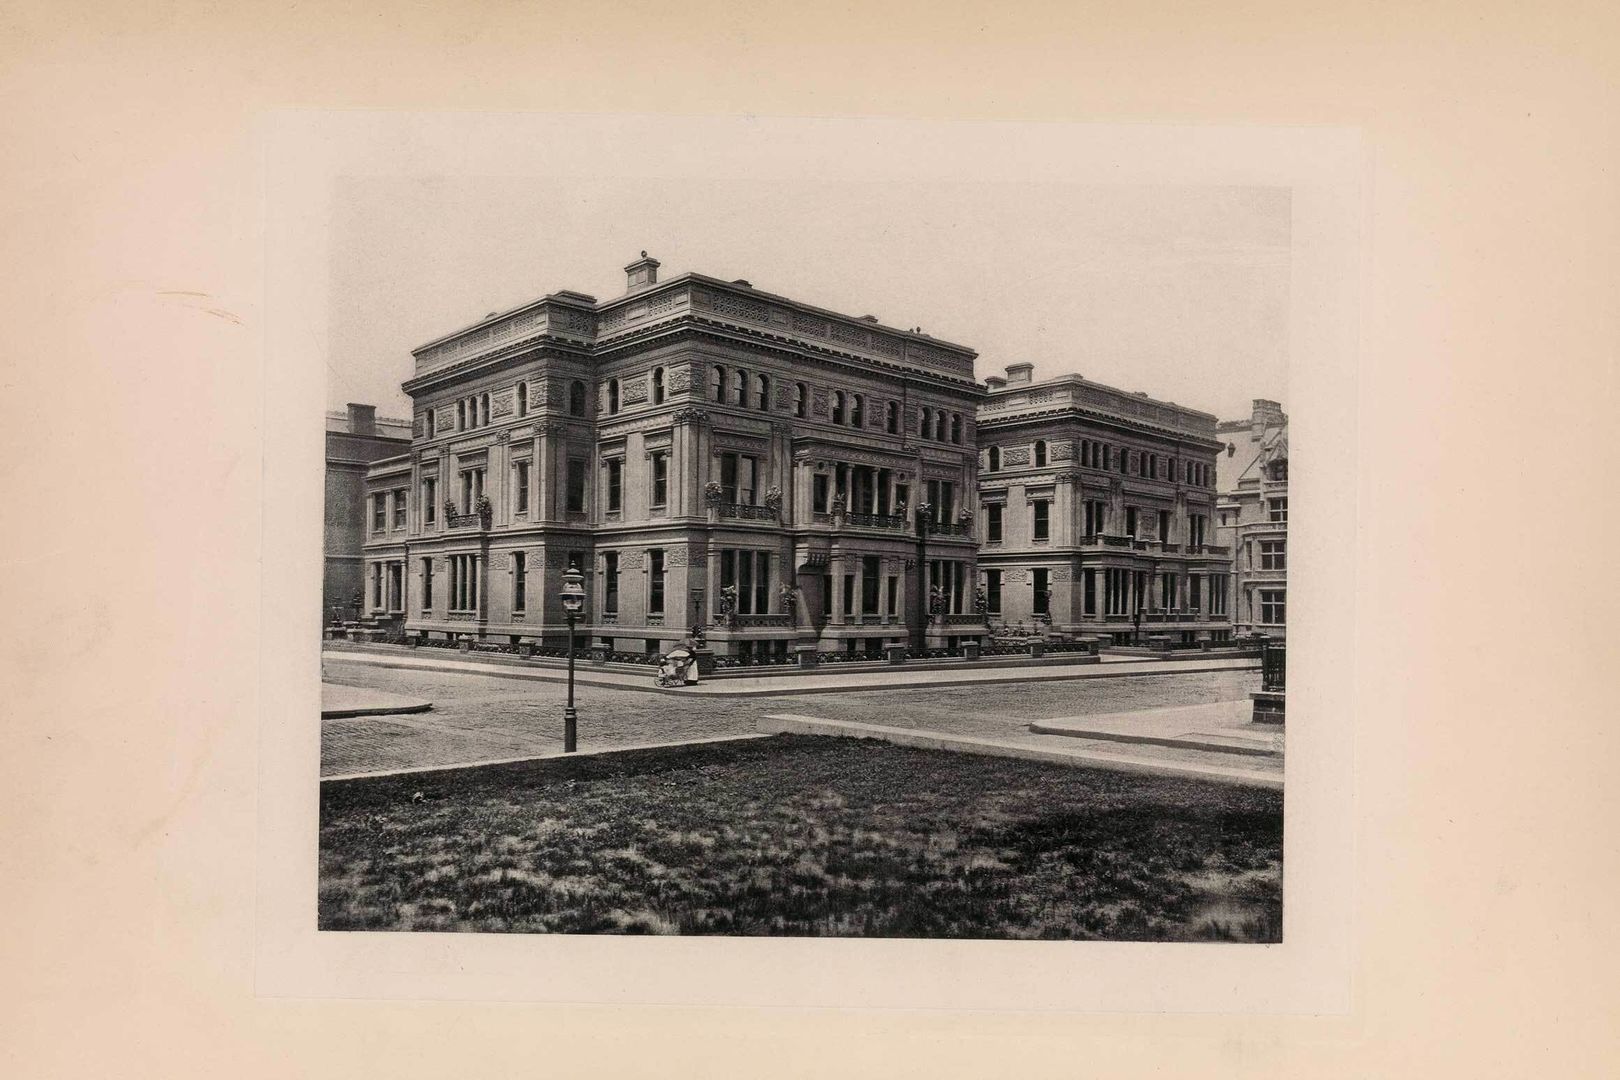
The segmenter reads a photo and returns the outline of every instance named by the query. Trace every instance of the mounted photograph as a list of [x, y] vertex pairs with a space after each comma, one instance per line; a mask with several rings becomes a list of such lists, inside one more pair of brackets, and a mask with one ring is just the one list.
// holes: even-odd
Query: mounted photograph
[[320, 931], [1002, 939], [1273, 944], [1282, 942], [1289, 524], [1288, 384], [1294, 196], [1277, 184], [831, 182], [808, 175], [770, 186], [702, 176], [340, 176], [331, 192], [323, 572], [321, 642], [318, 924]]

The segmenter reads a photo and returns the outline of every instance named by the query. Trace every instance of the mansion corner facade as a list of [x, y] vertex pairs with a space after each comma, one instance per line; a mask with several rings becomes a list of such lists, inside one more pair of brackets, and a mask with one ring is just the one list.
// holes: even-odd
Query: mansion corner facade
[[971, 348], [696, 273], [659, 281], [657, 260], [644, 256], [626, 267], [626, 293], [606, 301], [562, 290], [414, 349], [412, 436], [407, 450], [370, 465], [366, 477], [366, 607], [371, 618], [403, 630], [504, 644], [562, 645], [568, 631], [558, 592], [570, 566], [583, 572], [588, 600], [577, 631], [600, 650], [662, 653], [700, 627], [716, 654], [782, 661], [797, 649], [878, 656], [887, 645], [946, 650], [1006, 629], [1125, 642], [1154, 636], [1184, 643], [1225, 640], [1234, 628], [1232, 548], [1250, 537], [1217, 526], [1218, 468], [1227, 448], [1213, 415], [1068, 375], [1034, 383], [1027, 362], [978, 383]]

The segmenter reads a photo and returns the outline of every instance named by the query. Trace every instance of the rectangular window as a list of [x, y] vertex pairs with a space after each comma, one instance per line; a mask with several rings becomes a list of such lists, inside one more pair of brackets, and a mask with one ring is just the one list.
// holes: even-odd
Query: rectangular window
[[623, 458], [611, 458], [606, 461], [607, 507], [607, 512], [617, 512], [622, 510]]
[[1286, 542], [1281, 540], [1273, 541], [1261, 540], [1260, 545], [1261, 552], [1260, 561], [1260, 568], [1264, 570], [1286, 570]]
[[753, 614], [754, 587], [753, 574], [754, 564], [753, 553], [748, 551], [740, 551], [736, 553], [737, 579], [735, 583], [737, 588], [737, 612], [743, 614]]
[[1202, 607], [1202, 586], [1203, 576], [1198, 574], [1192, 574], [1188, 576], [1187, 587], [1188, 594], [1187, 601], [1187, 610], [1194, 612], [1200, 611]]
[[1169, 542], [1170, 538], [1170, 515], [1168, 511], [1160, 509], [1157, 513], [1157, 538], [1162, 542]]
[[659, 451], [651, 454], [651, 494], [650, 507], [662, 509], [667, 505], [669, 456], [667, 452]]
[[813, 511], [817, 513], [827, 513], [829, 509], [829, 477], [821, 472], [813, 475], [812, 481], [813, 501]]
[[1167, 572], [1161, 574], [1159, 597], [1161, 610], [1175, 610], [1179, 609], [1178, 584], [1177, 574]]
[[1199, 514], [1191, 514], [1188, 519], [1188, 543], [1195, 547], [1201, 547], [1207, 543], [1207, 516]]
[[987, 570], [986, 575], [986, 606], [987, 614], [1000, 616], [1002, 608], [1001, 598], [1002, 594], [1002, 572], [998, 570]]
[[1285, 590], [1260, 590], [1261, 606], [1259, 623], [1267, 625], [1285, 625]]
[[833, 611], [834, 594], [833, 589], [833, 578], [825, 573], [822, 577], [822, 597], [821, 612], [823, 616], [831, 616]]
[[462, 490], [461, 495], [461, 511], [464, 515], [473, 513], [478, 500], [484, 493], [484, 468], [464, 470], [461, 473]]
[[514, 462], [513, 480], [514, 492], [513, 506], [516, 513], [527, 513], [529, 508], [530, 464], [528, 460]]
[[512, 554], [513, 575], [512, 580], [512, 611], [517, 614], [526, 611], [526, 552], [518, 551]]
[[886, 611], [891, 616], [898, 614], [898, 576], [891, 575], [887, 579], [887, 604]]
[[845, 615], [852, 615], [854, 611], [855, 589], [853, 574], [845, 574], [843, 578], [843, 611]]
[[432, 557], [424, 557], [421, 562], [422, 583], [421, 594], [421, 605], [424, 613], [431, 611], [434, 600], [433, 594], [434, 580], [434, 565]]
[[721, 455], [721, 483], [724, 502], [745, 505], [754, 505], [755, 501], [757, 477], [757, 459], [753, 456], [726, 452]]
[[760, 551], [756, 553], [756, 571], [754, 579], [754, 611], [760, 614], [768, 613], [770, 606], [770, 552]]
[[567, 465], [566, 511], [572, 513], [581, 513], [585, 512], [586, 492], [586, 475], [587, 463], [584, 459], [570, 458]]
[[374, 533], [382, 533], [386, 531], [387, 514], [386, 501], [387, 497], [385, 493], [378, 493], [373, 496], [373, 506], [372, 527]]
[[399, 612], [403, 610], [404, 592], [404, 563], [389, 563], [388, 568], [388, 608], [390, 612]]
[[373, 568], [372, 610], [379, 610], [383, 609], [383, 563], [374, 563]]
[[649, 565], [649, 580], [648, 609], [649, 614], [663, 614], [665, 610], [665, 552], [661, 549], [650, 549], [648, 553]]
[[1283, 497], [1268, 499], [1268, 520], [1272, 522], [1286, 522], [1288, 518], [1288, 497]]
[[865, 555], [862, 559], [861, 588], [861, 609], [864, 614], [876, 614], [878, 610], [881, 582], [879, 557]]
[[1103, 532], [1104, 522], [1105, 503], [1098, 500], [1087, 500], [1083, 503], [1084, 525], [1085, 536], [1092, 537], [1100, 536]]
[[404, 530], [407, 523], [407, 489], [398, 489], [393, 492], [393, 529], [398, 530]]
[[617, 614], [619, 607], [619, 557], [617, 552], [609, 552], [604, 555], [604, 572], [603, 589], [604, 601], [603, 612], [608, 615]]
[[423, 479], [422, 492], [423, 505], [422, 516], [425, 525], [435, 525], [437, 518], [437, 506], [436, 479], [432, 478]]
[[1228, 579], [1224, 576], [1211, 576], [1209, 584], [1209, 614], [1214, 615], [1223, 615], [1227, 613], [1227, 603]]
[[1097, 591], [1096, 570], [1087, 568], [1083, 573], [1083, 614], [1093, 616], [1097, 614]]
[[1033, 539], [1037, 541], [1045, 541], [1050, 539], [1050, 500], [1038, 500], [1034, 502]]
[[1045, 568], [1036, 568], [1033, 572], [1033, 610], [1036, 615], [1050, 615], [1050, 589], [1049, 585], [1050, 571]]
[[1133, 507], [1126, 507], [1126, 535], [1134, 538], [1137, 534], [1137, 509]]
[[988, 543], [1000, 543], [1003, 538], [1003, 508], [1001, 504], [992, 503], [985, 506], [986, 520], [986, 538]]

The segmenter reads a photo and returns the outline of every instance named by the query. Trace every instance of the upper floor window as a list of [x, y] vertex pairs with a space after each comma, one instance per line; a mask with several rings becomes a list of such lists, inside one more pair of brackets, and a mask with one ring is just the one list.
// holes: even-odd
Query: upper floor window
[[1264, 541], [1260, 541], [1260, 568], [1266, 570], [1286, 570], [1286, 542], [1281, 540], [1273, 541]]
[[842, 391], [834, 391], [832, 399], [831, 421], [836, 424], [843, 424], [845, 420], [845, 396]]
[[755, 504], [758, 469], [758, 460], [755, 456], [726, 452], [721, 455], [721, 481], [724, 503], [751, 505]]
[[996, 446], [993, 446], [988, 449], [987, 456], [987, 469], [990, 471], [997, 471], [1001, 469], [1002, 465], [1002, 456], [1000, 448]]
[[530, 471], [530, 461], [525, 459], [513, 462], [513, 509], [515, 513], [527, 513], [529, 505]]
[[612, 378], [607, 385], [607, 410], [609, 414], [615, 414], [619, 411], [620, 403], [620, 384], [618, 378]]
[[990, 543], [998, 543], [1002, 541], [1003, 535], [1003, 505], [996, 503], [987, 503], [985, 507], [986, 521], [986, 540]]
[[1260, 615], [1258, 620], [1261, 624], [1274, 625], [1285, 625], [1286, 592], [1282, 590], [1260, 590]]
[[899, 412], [897, 403], [891, 401], [887, 403], [885, 410], [885, 431], [890, 434], [898, 434], [898, 422]]
[[584, 459], [572, 458], [567, 462], [566, 510], [571, 513], [581, 513], [585, 511], [587, 464]]
[[710, 388], [710, 398], [717, 403], [724, 403], [725, 399], [726, 377], [727, 373], [725, 367], [720, 365], [716, 365], [711, 369]]
[[432, 525], [436, 523], [437, 517], [437, 494], [436, 477], [427, 477], [422, 480], [422, 518], [425, 525]]
[[651, 481], [650, 506], [661, 509], [666, 506], [668, 493], [668, 476], [669, 454], [665, 451], [654, 451], [651, 455], [650, 477]]
[[466, 400], [462, 399], [457, 401], [457, 430], [465, 430], [467, 426]]
[[622, 508], [623, 458], [611, 458], [606, 461], [607, 512], [619, 512]]
[[487, 392], [479, 397], [480, 425], [488, 425], [490, 418], [490, 395]]
[[732, 376], [733, 390], [733, 403], [739, 406], [745, 406], [747, 402], [747, 373], [739, 368]]
[[1273, 522], [1286, 522], [1288, 518], [1288, 497], [1283, 497], [1268, 499], [1268, 521]]
[[795, 383], [794, 415], [799, 418], [803, 418], [807, 415], [808, 395], [805, 383]]
[[1043, 440], [1037, 440], [1034, 445], [1034, 465], [1037, 467], [1043, 467], [1047, 465], [1047, 443]]
[[950, 441], [954, 444], [960, 445], [962, 441], [962, 430], [963, 426], [961, 414], [954, 413], [951, 415], [950, 436]]
[[768, 375], [761, 374], [756, 377], [756, 398], [757, 408], [763, 411], [770, 409], [770, 381]]
[[1283, 481], [1287, 479], [1287, 460], [1279, 460], [1271, 463], [1269, 467], [1270, 479], [1274, 481]]
[[920, 429], [921, 437], [926, 438], [932, 438], [932, 411], [926, 407], [920, 408]]
[[407, 519], [407, 489], [398, 489], [393, 494], [393, 528], [400, 531], [406, 527]]
[[584, 416], [586, 412], [586, 388], [583, 381], [576, 380], [571, 383], [569, 393], [569, 414], [575, 416]]
[[387, 495], [383, 493], [378, 493], [373, 496], [373, 511], [372, 528], [374, 533], [381, 533], [385, 531], [387, 526], [387, 510], [386, 505]]
[[527, 384], [520, 382], [516, 388], [516, 412], [517, 416], [522, 417], [526, 415], [528, 410], [528, 391]]
[[858, 394], [851, 394], [851, 413], [850, 422], [851, 426], [858, 428], [864, 427], [864, 395]]
[[1033, 539], [1037, 541], [1044, 541], [1050, 539], [1050, 500], [1036, 500], [1033, 504]]
[[942, 409], [935, 414], [935, 430], [934, 437], [936, 441], [943, 442], [947, 441], [948, 433], [948, 418], [946, 413]]
[[660, 367], [654, 369], [651, 376], [651, 398], [654, 405], [662, 404], [665, 399], [665, 369]]
[[435, 435], [436, 431], [435, 424], [435, 410], [430, 408], [425, 411], [424, 418], [424, 424], [426, 437], [431, 438]]

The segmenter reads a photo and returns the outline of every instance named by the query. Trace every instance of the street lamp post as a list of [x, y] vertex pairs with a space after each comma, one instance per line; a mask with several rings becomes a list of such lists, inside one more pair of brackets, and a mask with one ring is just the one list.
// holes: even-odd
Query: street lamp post
[[567, 697], [564, 713], [564, 753], [574, 753], [577, 747], [577, 716], [574, 703], [575, 665], [575, 621], [584, 605], [583, 575], [577, 568], [571, 567], [564, 573], [561, 594], [561, 600], [568, 626], [567, 668]]

